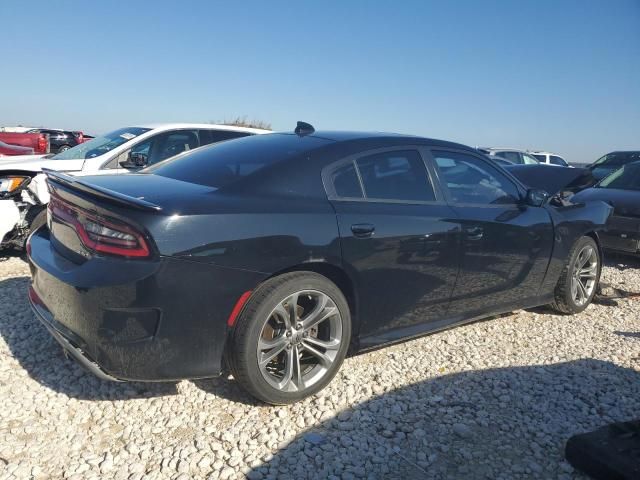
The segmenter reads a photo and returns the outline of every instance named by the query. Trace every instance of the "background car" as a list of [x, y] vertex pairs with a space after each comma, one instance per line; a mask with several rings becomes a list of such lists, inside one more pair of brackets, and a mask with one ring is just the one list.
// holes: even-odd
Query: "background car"
[[573, 198], [573, 202], [585, 202], [597, 200], [604, 201], [614, 207], [614, 212], [608, 223], [606, 232], [601, 234], [602, 243], [605, 248], [627, 254], [640, 254], [640, 161], [625, 165], [605, 178], [592, 188], [577, 193]]
[[27, 133], [43, 133], [49, 135], [50, 147], [50, 152], [55, 154], [69, 149], [79, 144], [77, 136], [74, 132], [55, 129], [35, 128], [28, 131]]
[[571, 167], [565, 159], [559, 155], [550, 152], [542, 151], [531, 151], [530, 154], [534, 157], [541, 163], [551, 165], [561, 166], [566, 167]]
[[[49, 195], [42, 169], [66, 171], [79, 175], [106, 173], [129, 173], [160, 162], [180, 153], [208, 144], [251, 135], [271, 133], [267, 130], [212, 124], [157, 124], [123, 128], [103, 135], [54, 155], [44, 156], [18, 156], [0, 160], [0, 182], [7, 178], [22, 178], [21, 182], [14, 181], [1, 183], [7, 191], [0, 189], [0, 216], [14, 219], [18, 208], [18, 219], [8, 230], [6, 220], [0, 229], [0, 247], [22, 247], [29, 233], [44, 222], [46, 218], [45, 207], [49, 200]], [[46, 136], [45, 134], [24, 134]]]
[[640, 151], [614, 151], [603, 156], [587, 167], [591, 170], [596, 179], [601, 180], [621, 167], [629, 163], [640, 161]]
[[102, 378], [133, 380], [171, 380], [219, 375], [225, 358], [236, 380], [254, 396], [270, 404], [292, 403], [320, 391], [335, 375], [349, 349], [365, 350], [442, 329], [447, 326], [516, 309], [548, 304], [564, 314], [585, 310], [595, 293], [601, 266], [597, 232], [603, 228], [611, 208], [600, 201], [568, 208], [549, 205], [545, 193], [527, 188], [474, 149], [450, 142], [399, 135], [345, 132], [316, 132], [309, 124], [300, 124], [293, 133], [254, 136], [197, 149], [133, 174], [74, 177], [47, 171], [52, 194], [47, 227], [31, 235], [28, 249], [33, 281], [29, 296], [37, 316], [74, 357]]
[[479, 150], [487, 154], [487, 155], [499, 157], [507, 160], [515, 164], [537, 164], [540, 162], [530, 154], [524, 151], [516, 149], [502, 148], [480, 148]]
[[[43, 156], [50, 153], [50, 143], [48, 134], [36, 133], [14, 132], [0, 132], [0, 141], [10, 145], [16, 145], [33, 149], [32, 153], [38, 156]], [[22, 160], [32, 158], [30, 154], [24, 154], [18, 158], [13, 160]]]
[[13, 145], [0, 141], [0, 156], [7, 156], [26, 155], [30, 155], [34, 154], [34, 149], [31, 147], [26, 147], [18, 145]]

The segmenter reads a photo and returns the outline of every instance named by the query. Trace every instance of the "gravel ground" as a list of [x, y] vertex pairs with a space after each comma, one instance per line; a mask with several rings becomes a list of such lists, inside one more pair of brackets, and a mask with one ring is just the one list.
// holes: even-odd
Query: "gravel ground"
[[[26, 294], [29, 277], [27, 265], [16, 256], [0, 262], [0, 478], [106, 478], [129, 479], [154, 478], [246, 478], [505, 478], [583, 478], [563, 460], [563, 444], [569, 436], [611, 422], [635, 418], [640, 410], [640, 301], [629, 298], [592, 306], [575, 317], [557, 316], [546, 310], [523, 311], [461, 327], [347, 360], [333, 383], [317, 397], [289, 407], [270, 407], [257, 404], [228, 378], [172, 384], [122, 384], [101, 382], [64, 357], [59, 347], [29, 311]], [[603, 280], [624, 291], [640, 291], [640, 262], [618, 258], [606, 266]]]

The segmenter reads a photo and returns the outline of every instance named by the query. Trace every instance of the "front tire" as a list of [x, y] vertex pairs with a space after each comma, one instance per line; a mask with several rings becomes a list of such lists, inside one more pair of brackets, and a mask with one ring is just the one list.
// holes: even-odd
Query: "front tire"
[[554, 293], [555, 299], [551, 307], [560, 313], [571, 314], [582, 312], [591, 302], [596, 292], [601, 273], [601, 258], [599, 248], [593, 238], [584, 236], [577, 241], [572, 248], [567, 262], [558, 282]]
[[238, 319], [231, 336], [228, 357], [233, 376], [250, 394], [267, 403], [277, 405], [294, 403], [318, 392], [332, 380], [344, 360], [351, 338], [351, 322], [348, 304], [340, 289], [325, 277], [311, 272], [293, 272], [268, 280], [255, 291]]

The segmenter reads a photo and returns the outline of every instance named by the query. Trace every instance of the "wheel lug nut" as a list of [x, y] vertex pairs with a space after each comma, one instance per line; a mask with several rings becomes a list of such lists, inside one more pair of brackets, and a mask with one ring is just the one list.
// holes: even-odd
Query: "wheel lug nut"
[[291, 331], [287, 331], [286, 334], [287, 337], [291, 337], [292, 336], [292, 332]]
[[296, 329], [300, 329], [302, 328], [302, 324], [300, 323], [299, 322], [296, 326]]

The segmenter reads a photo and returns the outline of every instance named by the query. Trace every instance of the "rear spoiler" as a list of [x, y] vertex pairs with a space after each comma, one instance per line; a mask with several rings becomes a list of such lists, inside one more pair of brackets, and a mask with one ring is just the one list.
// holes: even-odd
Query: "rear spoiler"
[[162, 210], [162, 207], [142, 199], [123, 194], [115, 191], [87, 183], [75, 177], [56, 171], [45, 168], [42, 168], [43, 172], [47, 175], [47, 182], [56, 183], [107, 201], [116, 204], [141, 210], [158, 212]]

